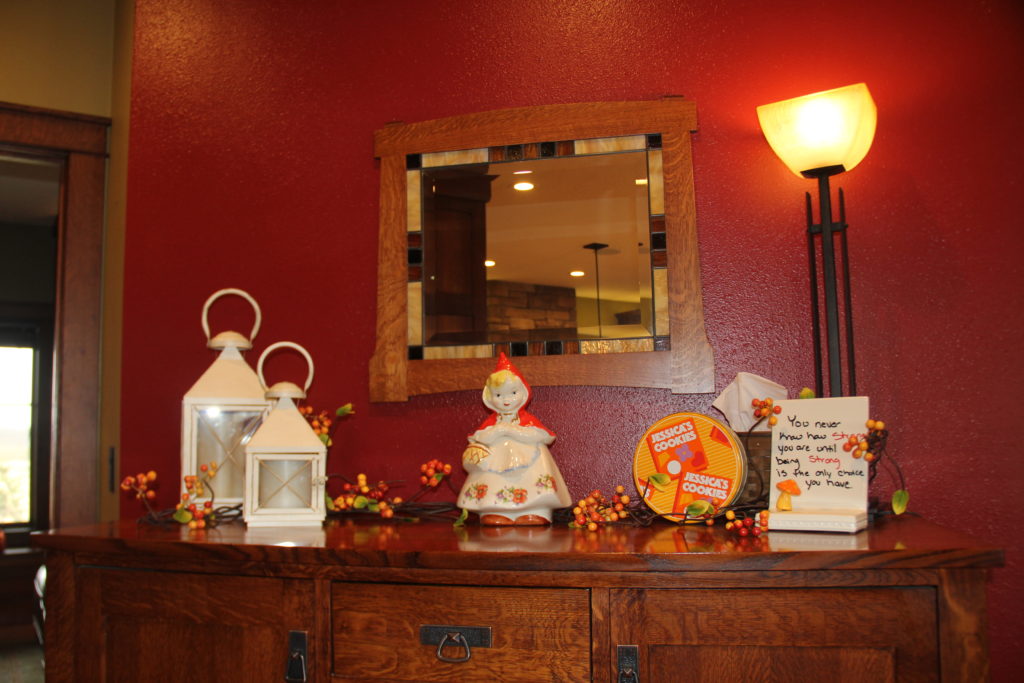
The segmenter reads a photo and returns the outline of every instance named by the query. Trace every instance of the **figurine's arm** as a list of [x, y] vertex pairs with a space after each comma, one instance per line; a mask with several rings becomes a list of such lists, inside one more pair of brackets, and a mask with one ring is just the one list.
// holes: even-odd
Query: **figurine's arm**
[[501, 423], [477, 431], [471, 437], [471, 441], [475, 441], [488, 446], [492, 445], [504, 438], [508, 438], [520, 443], [532, 445], [539, 444], [551, 444], [555, 438], [551, 433], [541, 428], [533, 426], [524, 426]]
[[555, 435], [540, 427], [534, 426], [518, 427], [525, 436], [519, 440], [529, 443], [549, 445], [555, 440]]

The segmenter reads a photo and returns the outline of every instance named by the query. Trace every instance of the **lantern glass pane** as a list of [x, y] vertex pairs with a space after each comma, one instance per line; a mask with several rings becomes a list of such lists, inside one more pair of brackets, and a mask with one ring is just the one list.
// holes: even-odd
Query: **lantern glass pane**
[[240, 410], [236, 411], [207, 407], [197, 410], [196, 466], [212, 462], [218, 463], [218, 471], [214, 484], [218, 497], [241, 499], [244, 493], [245, 446], [259, 426], [263, 412], [255, 410]]
[[312, 462], [308, 460], [259, 460], [258, 484], [259, 488], [258, 502], [260, 508], [301, 508], [308, 509], [313, 507], [312, 496]]

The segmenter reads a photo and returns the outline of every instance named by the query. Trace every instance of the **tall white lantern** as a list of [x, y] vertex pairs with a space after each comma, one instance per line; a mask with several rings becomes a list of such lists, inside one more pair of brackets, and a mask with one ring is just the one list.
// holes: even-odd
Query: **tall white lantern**
[[[254, 434], [272, 404], [265, 396], [263, 387], [256, 373], [242, 357], [242, 352], [250, 349], [261, 322], [260, 309], [255, 300], [243, 290], [228, 288], [217, 291], [209, 297], [203, 308], [201, 321], [209, 348], [220, 351], [219, 356], [184, 396], [182, 407], [181, 466], [182, 476], [197, 475], [200, 465], [217, 462], [218, 474], [213, 484], [218, 502], [228, 505], [242, 504], [245, 480], [245, 445]], [[249, 339], [234, 331], [222, 332], [211, 338], [207, 314], [213, 302], [224, 295], [237, 295], [249, 302], [255, 313], [255, 321]]]
[[290, 382], [279, 382], [266, 390], [266, 397], [276, 403], [245, 448], [246, 464], [246, 480], [243, 516], [248, 526], [320, 526], [325, 519], [326, 447], [297, 408], [295, 401], [304, 398], [313, 378], [313, 361], [304, 348], [292, 342], [278, 342], [268, 347], [260, 357], [256, 372], [263, 383], [263, 363], [267, 356], [278, 348], [289, 347], [299, 351], [307, 361], [309, 372], [303, 389]]

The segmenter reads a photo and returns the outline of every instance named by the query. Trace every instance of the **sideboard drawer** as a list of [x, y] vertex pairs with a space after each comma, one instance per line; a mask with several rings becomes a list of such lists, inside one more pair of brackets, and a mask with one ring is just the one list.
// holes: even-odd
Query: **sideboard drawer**
[[[334, 582], [331, 589], [331, 645], [332, 673], [335, 680], [380, 678], [395, 681], [431, 681], [444, 682], [498, 680], [512, 682], [565, 681], [590, 681], [590, 597], [588, 589], [508, 588], [488, 586], [453, 586]], [[484, 633], [489, 628], [489, 645], [462, 645], [449, 637], [440, 653], [441, 657], [466, 661], [441, 661], [437, 644], [421, 644], [421, 628], [425, 626], [439, 626], [439, 633], [456, 632], [460, 626], [474, 628], [473, 633]]]

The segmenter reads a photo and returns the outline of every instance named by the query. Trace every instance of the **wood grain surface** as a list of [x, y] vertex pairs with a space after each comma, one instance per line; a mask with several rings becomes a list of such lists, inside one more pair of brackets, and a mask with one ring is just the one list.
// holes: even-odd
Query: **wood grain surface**
[[[31, 536], [33, 545], [46, 551], [49, 574], [46, 629], [48, 681], [130, 680], [141, 671], [148, 680], [182, 680], [197, 642], [225, 642], [217, 680], [263, 680], [265, 669], [281, 676], [288, 630], [308, 631], [310, 680], [535, 681], [614, 680], [618, 644], [637, 645], [644, 680], [827, 680], [854, 681], [983, 680], [988, 670], [985, 582], [989, 570], [1003, 563], [1003, 551], [912, 515], [881, 520], [855, 535], [769, 532], [752, 542], [741, 542], [723, 528], [657, 522], [649, 527], [612, 526], [593, 533], [561, 527], [524, 528], [456, 527], [447, 522], [391, 523], [370, 517], [329, 519], [322, 529], [248, 529], [240, 522], [197, 533], [178, 526], [154, 526], [127, 521], [56, 530]], [[491, 626], [493, 647], [475, 651], [467, 663], [438, 662], [435, 647], [418, 643], [420, 625]]]
[[714, 391], [714, 358], [705, 332], [697, 241], [690, 134], [696, 127], [695, 103], [676, 97], [667, 97], [660, 100], [566, 104], [501, 110], [408, 124], [394, 123], [375, 132], [375, 154], [381, 161], [381, 177], [376, 348], [370, 363], [371, 401], [406, 401], [409, 396], [478, 388], [493, 366], [491, 359], [408, 360], [406, 277], [406, 155], [549, 141], [559, 141], [640, 134], [661, 134], [666, 209], [665, 222], [669, 270], [670, 350], [657, 352], [519, 357], [516, 364], [534, 386], [565, 385], [626, 386], [669, 389], [677, 393], [706, 393]]

